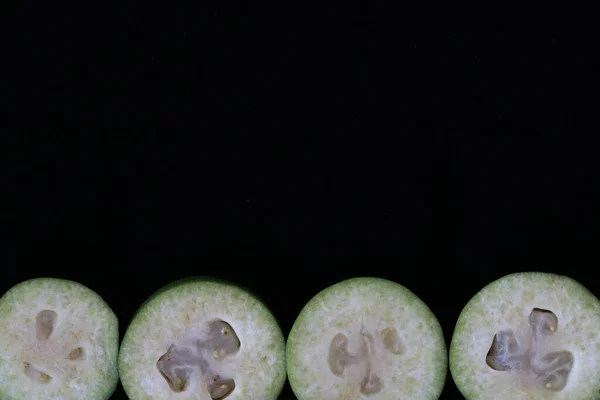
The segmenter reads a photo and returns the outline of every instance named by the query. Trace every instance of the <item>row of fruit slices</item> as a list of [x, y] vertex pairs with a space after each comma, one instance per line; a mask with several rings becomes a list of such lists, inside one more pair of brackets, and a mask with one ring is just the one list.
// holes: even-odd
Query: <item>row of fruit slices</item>
[[275, 400], [280, 394], [287, 377], [298, 400], [361, 399], [439, 399], [449, 370], [457, 387], [466, 399], [600, 399], [600, 301], [579, 283], [568, 277], [539, 272], [510, 274], [486, 286], [469, 301], [457, 321], [448, 351], [440, 323], [427, 305], [406, 287], [380, 278], [353, 278], [336, 284], [315, 295], [299, 314], [286, 340], [271, 311], [249, 291], [232, 283], [208, 278], [197, 278], [177, 281], [158, 291], [134, 315], [119, 345], [118, 319], [105, 301], [92, 290], [76, 282], [50, 278], [33, 279], [14, 286], [0, 298], [0, 399], [17, 400], [106, 400], [114, 393], [119, 378], [130, 400], [169, 399], [227, 399]]

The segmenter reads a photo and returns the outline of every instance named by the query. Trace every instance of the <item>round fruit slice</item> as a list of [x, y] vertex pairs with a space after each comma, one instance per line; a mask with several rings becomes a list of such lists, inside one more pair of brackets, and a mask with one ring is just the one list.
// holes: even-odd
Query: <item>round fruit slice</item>
[[281, 331], [273, 315], [258, 299], [247, 291], [231, 283], [209, 279], [196, 278], [175, 282], [158, 291], [141, 307], [132, 320], [126, 332], [121, 348], [119, 359], [119, 370], [123, 386], [130, 400], [161, 400], [165, 399], [198, 400], [236, 399], [275, 400], [282, 390], [285, 379], [285, 342]]
[[447, 370], [447, 350], [440, 324], [427, 305], [408, 289], [394, 282], [376, 278], [353, 278], [334, 285], [322, 291], [309, 301], [296, 320], [289, 335], [286, 352], [288, 375], [292, 389], [299, 400], [358, 399], [438, 399], [444, 386]]
[[571, 399], [600, 399], [600, 301], [580, 284], [568, 277], [546, 273], [530, 272], [508, 275], [486, 286], [469, 301], [459, 317], [450, 347], [450, 370], [457, 387], [467, 399]]
[[40, 278], [23, 282], [13, 287], [0, 298], [0, 397], [4, 400], [46, 400], [50, 399], [73, 400], [106, 400], [112, 395], [118, 382], [117, 362], [119, 341], [118, 322], [117, 317], [99, 295], [85, 286], [71, 281], [49, 278]]

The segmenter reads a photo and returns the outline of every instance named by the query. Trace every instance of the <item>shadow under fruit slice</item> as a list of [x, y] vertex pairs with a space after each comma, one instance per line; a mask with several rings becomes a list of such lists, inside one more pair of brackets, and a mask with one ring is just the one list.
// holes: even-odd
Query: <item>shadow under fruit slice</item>
[[457, 387], [467, 399], [561, 399], [600, 399], [600, 301], [579, 283], [565, 276], [538, 272], [528, 272], [508, 275], [491, 283], [474, 296], [464, 308], [457, 322], [450, 348], [450, 370]]
[[438, 399], [442, 391], [447, 373], [447, 350], [440, 324], [427, 305], [408, 289], [394, 282], [376, 278], [354, 278], [336, 284], [322, 291], [309, 301], [295, 321], [288, 339], [286, 353], [288, 375], [292, 389], [299, 400], [360, 399], [370, 400], [381, 399]]
[[0, 298], [0, 389], [0, 400], [46, 400], [51, 399], [74, 400], [106, 400], [112, 395], [118, 382], [117, 361], [119, 341], [117, 317], [99, 295], [85, 286], [71, 281], [49, 278], [41, 278], [26, 281], [14, 286]]
[[285, 379], [285, 342], [281, 331], [273, 315], [255, 296], [234, 284], [207, 278], [194, 278], [175, 282], [161, 289], [143, 304], [132, 320], [124, 336], [119, 357], [119, 370], [123, 386], [130, 400], [192, 399], [197, 400], [230, 400], [241, 399], [274, 400], [282, 390]]

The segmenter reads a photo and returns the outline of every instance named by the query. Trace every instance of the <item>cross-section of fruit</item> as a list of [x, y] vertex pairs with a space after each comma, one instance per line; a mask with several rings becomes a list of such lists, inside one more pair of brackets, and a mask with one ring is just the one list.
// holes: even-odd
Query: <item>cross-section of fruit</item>
[[353, 278], [334, 285], [322, 291], [309, 301], [295, 321], [288, 339], [286, 352], [288, 375], [293, 390], [299, 400], [360, 399], [369, 400], [438, 399], [442, 391], [447, 373], [447, 349], [440, 324], [426, 304], [405, 287], [387, 280], [375, 278]]
[[47, 400], [51, 399], [70, 400], [106, 400], [112, 395], [118, 382], [117, 362], [119, 338], [117, 317], [99, 295], [85, 286], [71, 281], [49, 278], [40, 278], [23, 282], [13, 287], [0, 298], [0, 386], [0, 400]]
[[161, 400], [165, 399], [198, 400], [244, 399], [275, 400], [281, 391], [285, 380], [285, 342], [281, 331], [274, 317], [262, 302], [246, 290], [231, 283], [205, 278], [196, 278], [175, 282], [160, 290], [143, 305], [133, 318], [126, 332], [121, 348], [119, 359], [119, 370], [123, 386], [130, 400]]
[[511, 274], [491, 283], [474, 296], [464, 308], [457, 322], [450, 348], [450, 370], [457, 387], [467, 399], [492, 399], [533, 400], [538, 399], [571, 400], [600, 399], [600, 301], [579, 283], [566, 276], [537, 272]]

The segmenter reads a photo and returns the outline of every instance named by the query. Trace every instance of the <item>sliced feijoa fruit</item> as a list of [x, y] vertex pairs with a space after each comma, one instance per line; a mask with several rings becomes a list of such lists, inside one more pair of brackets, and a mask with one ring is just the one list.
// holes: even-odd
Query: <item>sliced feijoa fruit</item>
[[442, 391], [447, 373], [447, 349], [439, 322], [427, 305], [408, 289], [391, 281], [375, 278], [353, 278], [334, 285], [317, 294], [303, 309], [293, 325], [288, 339], [286, 352], [288, 377], [293, 390], [299, 400], [359, 399], [372, 400], [425, 399], [438, 399]]
[[457, 387], [467, 399], [496, 399], [527, 400], [542, 399], [568, 400], [600, 399], [600, 301], [579, 283], [565, 276], [538, 272], [528, 272], [508, 275], [489, 284], [472, 298], [459, 316], [450, 347], [450, 370]]
[[5, 400], [106, 400], [112, 395], [118, 382], [117, 362], [119, 342], [118, 321], [116, 316], [100, 296], [90, 289], [76, 282], [51, 278], [39, 278], [20, 283], [8, 290], [0, 299], [0, 399]]
[[285, 380], [285, 341], [279, 326], [274, 317], [264, 304], [246, 290], [231, 283], [205, 278], [195, 278], [175, 282], [160, 290], [142, 305], [132, 320], [124, 336], [119, 357], [119, 369], [122, 384], [130, 400], [161, 400], [165, 399], [198, 400], [242, 399], [273, 400], [281, 393]]

